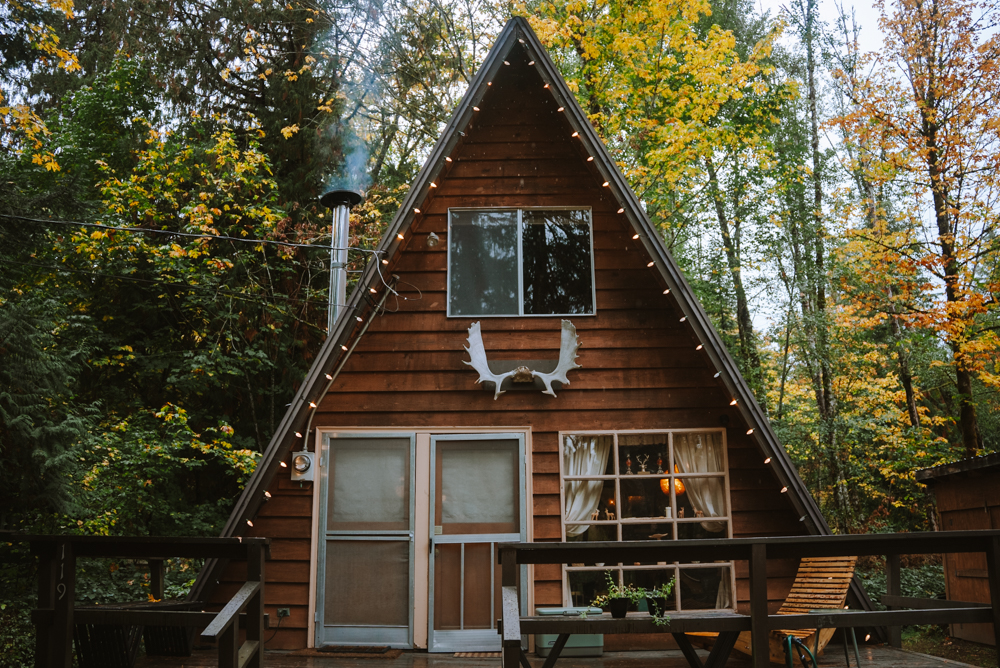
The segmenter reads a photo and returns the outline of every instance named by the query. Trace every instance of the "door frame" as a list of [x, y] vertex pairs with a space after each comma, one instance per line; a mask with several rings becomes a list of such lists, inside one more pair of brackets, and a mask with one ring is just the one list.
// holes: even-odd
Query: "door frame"
[[[441, 441], [479, 441], [516, 440], [518, 444], [517, 481], [519, 512], [519, 540], [524, 543], [527, 538], [527, 527], [530, 517], [527, 512], [527, 486], [528, 478], [526, 440], [525, 433], [513, 432], [488, 432], [484, 433], [453, 432], [445, 434], [437, 433], [430, 434], [429, 501], [428, 526], [429, 538], [427, 617], [427, 652], [484, 651], [480, 643], [496, 641], [499, 650], [499, 638], [496, 628], [452, 631], [438, 631], [434, 630], [435, 515], [436, 493], [436, 444]], [[496, 542], [505, 540], [508, 534], [482, 534], [483, 542]], [[522, 614], [527, 608], [526, 587], [520, 587]], [[520, 575], [523, 582], [527, 582], [527, 569], [522, 565]], [[494, 577], [498, 564], [492, 563], [491, 573]], [[442, 543], [455, 542], [444, 539]]]
[[[416, 433], [411, 431], [331, 431], [323, 434], [319, 460], [319, 478], [314, 500], [318, 507], [314, 515], [317, 519], [314, 535], [316, 543], [314, 566], [316, 575], [311, 593], [315, 600], [312, 628], [314, 646], [332, 644], [375, 644], [411, 649], [414, 643], [415, 526], [417, 512], [416, 505]], [[336, 638], [331, 642], [325, 639], [324, 606], [326, 571], [326, 546], [332, 540], [383, 541], [399, 541], [405, 538], [408, 543], [408, 622], [404, 641], [398, 637], [386, 642], [385, 637], [386, 629], [398, 627], [366, 627], [341, 625], [345, 629], [355, 629], [353, 637], [349, 631], [345, 631], [343, 638]], [[404, 439], [409, 440], [409, 525], [407, 529], [384, 531], [326, 531], [326, 525], [330, 477], [330, 452], [332, 440], [341, 439], [370, 439], [375, 438]]]
[[[467, 435], [509, 433], [523, 436], [525, 444], [525, 458], [523, 472], [526, 498], [525, 511], [532, 506], [533, 491], [531, 487], [533, 438], [532, 427], [528, 425], [512, 425], [499, 427], [408, 426], [346, 426], [316, 425], [307, 437], [314, 452], [322, 453], [327, 437], [349, 435], [361, 437], [383, 434], [416, 435], [417, 459], [414, 475], [424, 467], [429, 466], [430, 436], [453, 434]], [[430, 547], [427, 522], [427, 490], [416, 489], [415, 531], [414, 588], [415, 586], [413, 644], [416, 649], [427, 649], [427, 581], [429, 573], [424, 566], [428, 563]], [[320, 509], [320, 479], [312, 484], [312, 505], [309, 556], [309, 582], [307, 616], [307, 647], [317, 647], [316, 622], [318, 611], [319, 546], [322, 541], [319, 519]], [[527, 610], [533, 605], [534, 595], [533, 578], [534, 566], [522, 567], [522, 579], [530, 586], [522, 587], [522, 609]], [[527, 521], [525, 543], [533, 539], [533, 512]]]

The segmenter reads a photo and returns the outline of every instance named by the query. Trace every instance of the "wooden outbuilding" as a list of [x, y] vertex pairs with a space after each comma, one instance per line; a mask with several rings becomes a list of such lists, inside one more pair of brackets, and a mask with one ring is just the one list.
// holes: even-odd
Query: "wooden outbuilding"
[[[271, 537], [265, 599], [272, 620], [289, 609], [268, 648], [376, 644], [444, 651], [498, 649], [499, 583], [495, 545], [504, 541], [677, 540], [689, 538], [828, 534], [829, 528], [705, 313], [636, 198], [527, 22], [517, 17], [507, 24], [436, 144], [296, 395], [233, 512], [223, 535]], [[605, 574], [647, 587], [675, 579], [674, 608], [738, 608], [749, 599], [744, 567], [726, 563], [578, 564], [524, 568], [525, 608], [587, 604], [602, 588]], [[239, 565], [210, 564], [199, 577], [194, 594], [224, 600], [236, 586]], [[768, 598], [776, 611], [790, 589], [798, 563], [776, 561], [770, 574]]]
[[[915, 478], [929, 487], [935, 498], [939, 527], [944, 531], [1000, 529], [1000, 453], [993, 453], [916, 471]], [[947, 600], [986, 603], [991, 603], [986, 555], [978, 553], [955, 553], [944, 556], [944, 568]], [[996, 642], [992, 624], [952, 624], [950, 634], [955, 637], [991, 645]]]

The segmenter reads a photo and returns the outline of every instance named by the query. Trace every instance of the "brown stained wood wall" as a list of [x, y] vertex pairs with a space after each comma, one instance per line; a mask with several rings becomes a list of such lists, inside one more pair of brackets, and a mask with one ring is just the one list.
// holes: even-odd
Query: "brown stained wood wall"
[[[935, 496], [942, 530], [977, 530], [1000, 529], [1000, 467], [991, 467], [986, 469], [959, 474], [935, 481], [932, 488]], [[985, 554], [977, 553], [957, 553], [944, 555], [944, 564], [948, 599], [986, 603], [990, 602], [989, 584]], [[992, 624], [954, 624], [951, 631], [953, 636], [991, 645], [996, 644]]]
[[[665, 296], [658, 272], [646, 266], [650, 259], [600, 178], [534, 69], [513, 53], [483, 101], [448, 169], [438, 182], [386, 272], [399, 275], [402, 300], [388, 299], [388, 312], [376, 318], [316, 412], [313, 427], [531, 427], [533, 472], [531, 477], [533, 537], [537, 541], [560, 541], [558, 434], [559, 430], [714, 428], [727, 421], [734, 536], [801, 535], [803, 526], [751, 438], [709, 363], [670, 296]], [[464, 364], [467, 329], [477, 318], [446, 318], [447, 211], [458, 206], [560, 206], [593, 207], [597, 316], [571, 318], [580, 336], [579, 369], [568, 374], [571, 381], [555, 398], [536, 392], [509, 392], [498, 399], [475, 384], [477, 373]], [[286, 481], [271, 487], [272, 497], [251, 532], [274, 537], [277, 565], [268, 565], [268, 612], [280, 605], [293, 608], [269, 648], [305, 646], [308, 587], [309, 484], [302, 489]], [[556, 359], [560, 345], [560, 318], [481, 318], [484, 345], [491, 359]], [[535, 600], [537, 605], [562, 605], [559, 567], [540, 567], [535, 572]], [[768, 595], [776, 611], [790, 586], [797, 564], [773, 563]], [[748, 599], [746, 573], [739, 570], [737, 594], [742, 606]], [[425, 244], [430, 231], [443, 240], [435, 249]]]

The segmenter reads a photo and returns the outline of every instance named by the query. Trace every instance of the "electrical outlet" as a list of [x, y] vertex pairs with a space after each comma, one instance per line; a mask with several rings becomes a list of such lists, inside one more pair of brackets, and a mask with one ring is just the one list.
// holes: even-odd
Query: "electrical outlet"
[[277, 615], [278, 619], [290, 616], [290, 608], [277, 608]]

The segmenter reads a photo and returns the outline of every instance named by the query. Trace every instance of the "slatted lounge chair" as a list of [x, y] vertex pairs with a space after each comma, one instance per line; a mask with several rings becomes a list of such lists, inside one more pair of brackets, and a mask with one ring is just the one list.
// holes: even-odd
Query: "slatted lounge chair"
[[[801, 560], [792, 588], [777, 614], [798, 614], [821, 609], [843, 609], [854, 572], [857, 557], [814, 557]], [[816, 636], [817, 629], [788, 629], [772, 630], [769, 635], [770, 659], [772, 663], [786, 665], [783, 641], [789, 635], [797, 637], [811, 650], [822, 651], [834, 634], [835, 628], [819, 630], [818, 644]], [[748, 631], [740, 634], [733, 649], [751, 656], [751, 635]], [[687, 634], [704, 638], [718, 634]]]

